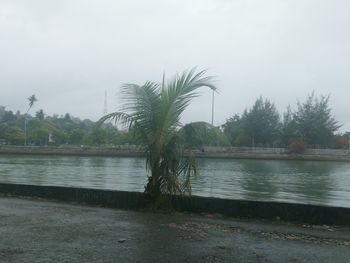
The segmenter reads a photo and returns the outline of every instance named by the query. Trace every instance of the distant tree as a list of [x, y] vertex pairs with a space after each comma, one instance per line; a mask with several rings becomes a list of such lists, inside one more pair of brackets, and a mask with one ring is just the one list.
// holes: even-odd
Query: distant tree
[[67, 133], [67, 131], [60, 129], [55, 129], [51, 132], [50, 132], [52, 136], [53, 141], [54, 139], [54, 144], [61, 145], [59, 144], [64, 144], [68, 143], [68, 139], [69, 137]]
[[6, 112], [5, 107], [0, 105], [0, 121], [3, 117], [3, 116], [5, 113]]
[[[244, 129], [240, 116], [236, 114], [232, 117], [226, 120], [225, 124], [222, 125], [222, 128], [224, 133], [229, 140], [232, 146], [233, 145], [237, 145], [237, 142], [239, 142], [239, 146], [241, 146], [240, 142], [242, 141], [240, 140], [237, 141], [238, 136], [239, 137], [243, 137], [241, 136], [249, 137], [246, 135], [244, 135]], [[250, 140], [248, 137], [248, 144], [250, 144]]]
[[37, 116], [35, 117], [41, 121], [44, 120], [45, 116], [44, 112], [41, 108], [39, 111], [37, 111], [35, 116]]
[[280, 117], [275, 105], [268, 100], [261, 97], [259, 97], [255, 102], [252, 108], [245, 110], [241, 118], [241, 121], [244, 132], [244, 134], [249, 136], [251, 138], [252, 144], [257, 145], [271, 145], [276, 142], [279, 138], [281, 125], [280, 122]]
[[218, 128], [208, 123], [204, 122], [195, 122], [187, 124], [181, 128], [179, 132], [186, 146], [190, 148], [199, 148], [205, 146], [228, 146], [230, 145], [229, 141], [223, 132]]
[[84, 130], [83, 130], [79, 128], [74, 128], [69, 134], [69, 142], [74, 145], [78, 145], [82, 144], [84, 136]]
[[71, 117], [69, 113], [66, 113], [63, 118], [65, 120], [63, 121], [70, 122], [72, 121]]
[[9, 126], [5, 128], [4, 134], [5, 140], [11, 144], [13, 144], [17, 145], [21, 143], [23, 143], [24, 135], [24, 131], [20, 128], [17, 126]]
[[0, 139], [5, 139], [5, 129], [9, 126], [16, 126], [16, 118], [12, 111], [6, 111], [5, 107], [1, 106], [0, 107]]
[[115, 145], [138, 145], [140, 144], [136, 139], [135, 141], [135, 136], [129, 131], [115, 131], [111, 138], [111, 143]]
[[16, 118], [12, 111], [5, 111], [4, 115], [2, 117], [1, 122], [8, 123], [12, 122], [16, 120]]
[[43, 145], [47, 145], [48, 141], [48, 137], [50, 133], [50, 130], [46, 127], [42, 126], [38, 126], [30, 132], [28, 138], [33, 144], [41, 146]]
[[281, 141], [284, 146], [288, 146], [292, 141], [294, 141], [299, 138], [300, 135], [297, 128], [296, 122], [294, 118], [294, 114], [290, 106], [288, 106], [286, 111], [283, 115], [283, 119], [281, 127]]
[[324, 146], [328, 146], [332, 144], [335, 130], [336, 132], [341, 126], [332, 115], [331, 110], [329, 106], [329, 96], [324, 96], [316, 97], [314, 93], [310, 94], [307, 99], [304, 103], [298, 102], [298, 109], [294, 116], [295, 124], [297, 128], [297, 132], [300, 137], [304, 139], [307, 144], [314, 146], [320, 145]]
[[107, 134], [106, 130], [99, 127], [94, 129], [93, 129], [85, 140], [86, 143], [87, 141], [87, 144], [98, 145], [106, 144], [106, 138]]

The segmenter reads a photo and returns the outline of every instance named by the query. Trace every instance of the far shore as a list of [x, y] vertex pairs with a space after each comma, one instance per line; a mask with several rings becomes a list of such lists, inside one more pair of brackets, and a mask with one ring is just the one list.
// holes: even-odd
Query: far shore
[[[210, 158], [233, 159], [249, 159], [272, 160], [303, 160], [326, 161], [350, 161], [350, 151], [346, 149], [339, 150], [337, 149], [308, 149], [302, 154], [289, 153], [287, 149], [283, 148], [237, 147], [203, 147], [205, 148], [192, 150], [197, 158]], [[0, 154], [17, 154], [40, 155], [54, 155], [77, 156], [94, 156], [117, 157], [144, 157], [144, 152], [139, 148], [134, 146], [104, 147], [78, 146], [18, 146], [0, 145]]]

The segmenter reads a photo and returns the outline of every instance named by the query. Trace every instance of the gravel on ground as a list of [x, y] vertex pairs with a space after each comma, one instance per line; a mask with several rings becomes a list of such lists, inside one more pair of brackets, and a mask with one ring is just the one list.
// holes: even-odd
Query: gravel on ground
[[350, 229], [342, 227], [301, 225], [279, 222], [223, 218], [218, 215], [197, 215], [178, 213], [167, 214], [147, 212], [128, 211], [87, 206], [42, 200], [13, 197], [0, 197], [0, 262], [202, 262], [350, 262]]

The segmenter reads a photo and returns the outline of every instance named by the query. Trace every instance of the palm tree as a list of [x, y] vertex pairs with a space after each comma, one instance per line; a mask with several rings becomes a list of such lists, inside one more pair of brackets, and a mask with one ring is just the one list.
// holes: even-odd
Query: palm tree
[[34, 94], [32, 95], [28, 98], [29, 103], [29, 107], [27, 111], [27, 114], [31, 108], [37, 100], [36, 96]]
[[28, 98], [29, 103], [29, 107], [27, 111], [26, 110], [25, 119], [25, 142], [24, 144], [26, 147], [27, 143], [27, 115], [29, 111], [37, 100], [36, 96], [34, 94], [29, 97]]
[[184, 155], [184, 148], [177, 130], [181, 127], [180, 118], [182, 114], [192, 99], [198, 96], [197, 90], [202, 87], [208, 87], [215, 91], [216, 87], [214, 86], [212, 77], [205, 77], [206, 70], [196, 73], [194, 69], [189, 71], [185, 71], [182, 75], [177, 75], [170, 81], [166, 83], [163, 76], [162, 84], [148, 81], [142, 86], [134, 84], [126, 84], [122, 86], [121, 91], [124, 102], [122, 111], [109, 114], [102, 117], [99, 122], [101, 125], [104, 121], [112, 119], [116, 122], [120, 122], [132, 129], [136, 137], [145, 148], [146, 158], [146, 168], [150, 175], [144, 191], [156, 200], [162, 194], [191, 194], [190, 178], [197, 173], [196, 164], [192, 154]]

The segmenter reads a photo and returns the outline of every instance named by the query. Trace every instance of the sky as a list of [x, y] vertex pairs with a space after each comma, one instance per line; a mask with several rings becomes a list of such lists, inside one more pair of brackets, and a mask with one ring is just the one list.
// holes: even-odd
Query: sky
[[[49, 115], [69, 113], [76, 117], [97, 120], [103, 115], [105, 92], [107, 92], [107, 112], [117, 111], [121, 101], [119, 91], [120, 86], [125, 83], [143, 84], [146, 80], [161, 81], [163, 73], [169, 78], [190, 68], [207, 69], [207, 75], [214, 76], [219, 91], [215, 96], [214, 125], [221, 125], [231, 116], [242, 113], [245, 108], [251, 107], [257, 97], [262, 96], [274, 102], [281, 114], [289, 104], [295, 109], [297, 100], [303, 102], [310, 93], [330, 95], [330, 106], [335, 117], [343, 126], [342, 131], [350, 130], [350, 116], [348, 112], [350, 101], [350, 1], [334, 0], [152, 0], [145, 1], [127, 0], [64, 0], [58, 1], [34, 0], [28, 1], [0, 0], [0, 104], [11, 110], [25, 112], [28, 106], [27, 98], [34, 93], [38, 99], [31, 114], [40, 109]], [[198, 121], [211, 121], [211, 91], [203, 88], [200, 96], [194, 100], [182, 118], [183, 123]]]

